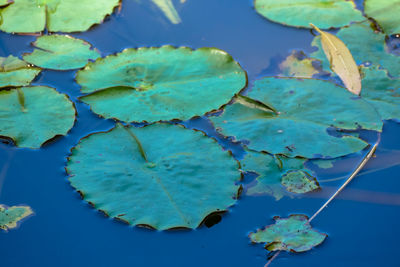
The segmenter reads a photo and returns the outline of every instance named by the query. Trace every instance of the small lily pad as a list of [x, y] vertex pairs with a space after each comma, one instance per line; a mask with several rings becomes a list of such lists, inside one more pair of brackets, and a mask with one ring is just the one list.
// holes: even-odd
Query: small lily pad
[[18, 226], [18, 222], [27, 217], [33, 213], [32, 209], [28, 206], [16, 206], [8, 207], [4, 205], [0, 205], [0, 229], [4, 230], [8, 231], [7, 230], [15, 228]]
[[5, 57], [0, 57], [0, 88], [7, 87], [13, 87], [29, 85], [32, 80], [41, 72], [41, 69], [33, 67], [21, 60], [16, 57], [9, 55], [11, 56]]
[[[400, 77], [400, 57], [386, 51], [387, 49], [385, 41], [385, 34], [373, 31], [369, 23], [355, 23], [348, 27], [340, 29], [336, 35], [338, 38], [344, 42], [351, 52], [357, 64], [360, 64], [368, 62], [376, 66], [380, 66], [386, 69], [392, 77]], [[311, 44], [319, 49], [309, 56], [321, 60], [323, 63], [323, 67], [326, 71], [330, 69], [330, 63], [326, 58], [321, 46], [320, 36], [316, 36]]]
[[322, 243], [326, 239], [327, 235], [319, 232], [313, 229], [308, 221], [308, 217], [305, 215], [292, 215], [287, 218], [283, 218], [275, 217], [275, 224], [267, 226], [263, 229], [249, 235], [252, 242], [257, 243], [266, 243], [265, 249], [271, 251], [283, 250], [293, 252], [305, 252]]
[[73, 126], [75, 119], [75, 109], [73, 104], [66, 95], [58, 93], [54, 88], [40, 86], [34, 87], [25, 87], [14, 89], [0, 91], [0, 136], [11, 138], [18, 147], [34, 148], [38, 148], [45, 142], [58, 135], [65, 135]]
[[28, 62], [37, 66], [48, 69], [63, 70], [75, 69], [84, 67], [89, 62], [87, 61], [97, 59], [100, 55], [96, 49], [92, 49], [90, 44], [82, 40], [71, 37], [67, 35], [46, 35], [38, 38], [33, 44], [36, 48], [32, 53], [23, 55], [23, 59]]
[[295, 171], [290, 171], [283, 175], [281, 183], [285, 187], [287, 191], [300, 194], [310, 192], [320, 188], [318, 183], [316, 179], [306, 172], [302, 170], [293, 170]]
[[81, 97], [82, 101], [90, 105], [94, 112], [106, 118], [115, 118], [122, 121], [131, 122], [153, 122], [162, 120], [166, 121], [174, 119], [185, 120], [189, 119], [196, 115], [200, 116], [207, 112], [218, 109], [227, 102], [247, 84], [246, 74], [230, 55], [223, 51], [213, 48], [202, 48], [195, 50], [185, 47], [175, 48], [171, 46], [165, 46], [158, 48], [127, 49], [118, 54], [99, 59], [93, 63], [89, 63], [84, 69], [78, 72], [76, 80], [82, 86], [81, 91], [90, 95]]
[[310, 22], [322, 29], [326, 29], [334, 27], [342, 27], [348, 25], [352, 22], [361, 21], [365, 20], [360, 11], [355, 8], [355, 4], [351, 1], [343, 0], [337, 0], [333, 1], [329, 0], [278, 0], [255, 0], [255, 8], [258, 13], [270, 20], [279, 23], [290, 26], [308, 28], [310, 28]]
[[212, 213], [224, 211], [235, 203], [240, 186], [234, 184], [240, 180], [239, 165], [228, 152], [224, 151], [214, 140], [205, 136], [202, 132], [186, 129], [179, 125], [165, 124], [154, 124], [142, 128], [126, 127], [119, 125], [109, 132], [93, 134], [85, 138], [73, 149], [66, 168], [70, 176], [71, 185], [81, 193], [85, 200], [93, 204], [95, 208], [101, 210], [110, 216], [134, 225], [145, 225], [160, 230], [175, 228], [195, 228], [199, 226], [206, 216]]
[[361, 98], [356, 97], [345, 89], [325, 81], [310, 79], [301, 80], [292, 78], [283, 78], [267, 77], [255, 82], [254, 88], [248, 93], [247, 97], [274, 109], [276, 112], [269, 112], [256, 108], [252, 108], [237, 102], [225, 107], [223, 113], [219, 116], [209, 118], [220, 132], [226, 136], [233, 136], [237, 140], [245, 142], [250, 149], [258, 151], [264, 151], [274, 154], [281, 154], [292, 157], [300, 156], [306, 158], [334, 158], [357, 152], [366, 147], [367, 143], [356, 137], [350, 136], [336, 137], [328, 134], [327, 128], [334, 127], [349, 130], [355, 130], [361, 127], [369, 130], [382, 131], [382, 121], [373, 107]]
[[312, 174], [312, 171], [307, 169], [304, 165], [306, 161], [305, 159], [297, 158], [291, 158], [283, 157], [278, 155], [274, 156], [264, 153], [247, 150], [247, 153], [244, 158], [240, 161], [243, 171], [256, 173], [258, 176], [255, 184], [253, 184], [247, 189], [246, 194], [249, 195], [271, 195], [277, 200], [278, 200], [285, 196], [294, 196], [289, 192], [298, 193], [306, 193], [304, 192], [292, 192], [295, 190], [287, 190], [282, 182], [285, 176], [293, 172], [304, 172]]
[[89, 29], [92, 25], [102, 23], [105, 17], [113, 12], [114, 8], [119, 5], [120, 0], [14, 0], [14, 3], [0, 10], [1, 19], [0, 30], [11, 33], [29, 33], [42, 32], [46, 27], [49, 32], [70, 32], [85, 31]]
[[365, 13], [369, 16], [375, 19], [383, 29], [387, 35], [395, 34], [400, 34], [400, 21], [399, 17], [400, 11], [400, 0], [366, 0], [364, 6], [365, 4]]

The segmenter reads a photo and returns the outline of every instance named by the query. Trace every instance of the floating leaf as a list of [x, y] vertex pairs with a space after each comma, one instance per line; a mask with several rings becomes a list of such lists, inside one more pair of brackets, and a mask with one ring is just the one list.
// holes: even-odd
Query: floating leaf
[[181, 23], [181, 19], [172, 2], [172, 0], [152, 0], [152, 2], [160, 8], [160, 9], [164, 14], [170, 21], [170, 22], [174, 24], [178, 24]]
[[336, 159], [330, 159], [332, 160], [327, 159], [325, 160], [314, 160], [311, 162], [319, 168], [322, 169], [329, 169], [333, 167], [334, 165], [332, 164], [338, 160]]
[[[352, 55], [357, 63], [360, 64], [366, 62], [371, 63], [375, 65], [379, 65], [388, 70], [391, 76], [396, 77], [400, 77], [400, 56], [399, 56], [386, 52], [385, 35], [381, 33], [374, 33], [369, 24], [370, 23], [358, 23], [339, 30], [336, 36], [346, 44], [350, 51], [352, 51]], [[312, 45], [317, 47], [320, 49], [309, 56], [322, 60], [324, 69], [329, 70], [329, 60], [328, 62], [320, 46], [320, 36], [318, 36], [313, 39]]]
[[217, 117], [210, 117], [219, 131], [226, 136], [234, 136], [236, 140], [245, 141], [249, 148], [258, 151], [266, 151], [272, 154], [283, 154], [291, 157], [300, 156], [307, 158], [320, 158], [329, 157], [333, 158], [356, 152], [366, 147], [367, 143], [356, 137], [346, 136], [340, 138], [329, 135], [326, 129], [332, 126], [353, 131], [360, 127], [371, 130], [381, 131], [382, 123], [378, 114], [367, 102], [353, 95], [342, 88], [325, 81], [310, 79], [301, 80], [292, 78], [280, 78], [268, 77], [255, 82], [254, 87], [246, 96], [271, 107], [278, 111], [278, 115], [249, 107], [238, 103], [226, 106], [222, 114]]
[[106, 118], [116, 118], [122, 121], [146, 121], [150, 122], [175, 119], [186, 120], [197, 115], [202, 115], [225, 104], [246, 85], [246, 74], [230, 55], [223, 51], [213, 48], [202, 48], [194, 50], [185, 47], [177, 48], [170, 46], [164, 46], [159, 48], [150, 48], [128, 49], [118, 54], [99, 59], [89, 64], [77, 74], [77, 81], [82, 87], [81, 92], [91, 94], [80, 98], [84, 102], [89, 104], [94, 112]]
[[12, 1], [14, 0], [0, 0], [0, 7], [3, 6], [8, 5], [14, 2]]
[[294, 170], [296, 171], [291, 171], [286, 173], [282, 178], [281, 182], [283, 186], [285, 186], [287, 191], [300, 194], [310, 192], [319, 189], [319, 185], [316, 179], [303, 170]]
[[365, 4], [365, 13], [369, 16], [375, 19], [383, 29], [388, 35], [400, 33], [400, 21], [399, 17], [400, 11], [400, 0], [366, 0], [364, 6]]
[[25, 87], [16, 89], [0, 91], [0, 136], [4, 136], [12, 139], [18, 147], [39, 148], [45, 142], [58, 135], [65, 135], [72, 128], [75, 118], [75, 109], [73, 103], [69, 100], [67, 96], [59, 93], [55, 89], [47, 87], [38, 86], [36, 87]]
[[341, 27], [349, 24], [352, 22], [365, 20], [360, 11], [356, 9], [354, 4], [352, 1], [342, 0], [311, 0], [313, 1], [307, 0], [255, 0], [255, 8], [258, 13], [270, 20], [279, 23], [290, 26], [308, 28], [310, 28], [309, 22], [312, 22], [320, 28], [325, 29], [333, 27]]
[[98, 50], [92, 49], [90, 44], [80, 39], [76, 39], [66, 35], [46, 35], [38, 38], [33, 44], [36, 48], [32, 53], [23, 55], [24, 60], [30, 63], [43, 68], [59, 70], [64, 70], [75, 69], [83, 67], [87, 64], [89, 60], [95, 60], [100, 56]]
[[317, 32], [321, 33], [321, 41], [323, 50], [330, 63], [330, 67], [341, 79], [348, 90], [355, 95], [359, 95], [361, 91], [361, 79], [359, 71], [351, 53], [344, 43], [340, 39], [333, 35], [327, 32], [322, 31], [317, 27], [311, 24]]
[[312, 229], [310, 224], [306, 215], [292, 215], [287, 218], [283, 218], [275, 217], [275, 224], [264, 227], [266, 228], [250, 234], [251, 241], [255, 243], [266, 243], [265, 249], [271, 251], [283, 250], [293, 252], [305, 252], [322, 243], [326, 239], [327, 235]]
[[11, 56], [5, 57], [0, 57], [0, 88], [4, 87], [19, 86], [24, 86], [29, 84], [41, 71], [39, 68], [31, 67], [25, 62], [21, 60], [16, 57], [9, 55]]
[[0, 229], [5, 230], [7, 230], [15, 228], [18, 226], [18, 222], [27, 217], [33, 213], [32, 209], [28, 206], [16, 206], [8, 207], [4, 205], [0, 205]]
[[400, 120], [400, 79], [393, 79], [389, 77], [387, 71], [380, 69], [377, 67], [372, 66], [370, 67], [362, 67], [361, 70], [364, 76], [362, 80], [363, 88], [362, 98], [372, 104], [376, 109], [380, 115], [383, 120], [395, 119]]
[[0, 30], [11, 33], [31, 33], [44, 31], [45, 28], [52, 32], [70, 32], [85, 31], [89, 29], [92, 25], [101, 23], [107, 15], [110, 15], [115, 7], [119, 5], [119, 0], [14, 0], [14, 3], [0, 10], [1, 19]]
[[[161, 124], [155, 124], [140, 128], [118, 126], [107, 133], [96, 133], [85, 138], [74, 148], [68, 162], [67, 168], [72, 186], [82, 193], [85, 200], [93, 204], [95, 208], [103, 211], [111, 217], [117, 218], [133, 225], [145, 225], [161, 230], [180, 227], [189, 228], [196, 228], [210, 213], [223, 211], [235, 203], [239, 188], [235, 183], [240, 179], [238, 164], [229, 153], [225, 152], [214, 140], [206, 137], [203, 133], [186, 129], [179, 125]], [[146, 157], [143, 157], [142, 150], [145, 151]]]
[[299, 51], [294, 51], [281, 63], [280, 63], [279, 67], [281, 71], [281, 76], [287, 77], [308, 78], [312, 78], [313, 76], [322, 72], [322, 68], [319, 65], [321, 61], [316, 59], [311, 58], [307, 58], [303, 52]]
[[[297, 158], [286, 158], [278, 155], [274, 157], [268, 154], [259, 152], [250, 151], [248, 150], [244, 158], [240, 161], [243, 171], [256, 173], [258, 176], [255, 184], [250, 185], [246, 193], [248, 195], [270, 195], [274, 197], [278, 200], [285, 196], [291, 196], [294, 195], [288, 192], [299, 193], [301, 192], [293, 192], [293, 190], [286, 190], [282, 182], [285, 176], [291, 173], [300, 171], [303, 172], [312, 173], [312, 171], [307, 169], [304, 165], [306, 161], [305, 159]], [[300, 193], [307, 192], [306, 190]]]

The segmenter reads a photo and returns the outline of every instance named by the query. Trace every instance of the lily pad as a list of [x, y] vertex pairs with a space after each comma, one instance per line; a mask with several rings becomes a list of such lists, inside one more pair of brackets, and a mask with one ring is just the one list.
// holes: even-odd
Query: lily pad
[[6, 87], [19, 86], [24, 86], [29, 84], [41, 71], [41, 69], [33, 67], [21, 60], [16, 57], [9, 55], [11, 56], [5, 57], [0, 57], [0, 88]]
[[283, 218], [275, 217], [275, 224], [264, 227], [266, 228], [250, 234], [251, 241], [255, 243], [266, 243], [265, 249], [271, 251], [283, 250], [293, 252], [305, 252], [322, 243], [328, 235], [319, 232], [313, 229], [308, 221], [308, 217], [305, 215], [292, 215], [287, 218]]
[[282, 177], [283, 178], [281, 182], [283, 186], [285, 186], [287, 191], [300, 194], [310, 192], [320, 188], [318, 183], [316, 179], [306, 172], [302, 170], [296, 170], [288, 172]]
[[0, 135], [12, 139], [18, 147], [34, 148], [38, 148], [45, 142], [58, 135], [65, 135], [73, 126], [75, 119], [75, 109], [73, 104], [66, 95], [58, 93], [54, 88], [40, 86], [34, 87], [25, 87], [9, 90], [4, 90], [0, 91]]
[[103, 211], [111, 217], [119, 219], [133, 225], [145, 225], [160, 230], [175, 228], [195, 228], [199, 226], [206, 216], [212, 213], [224, 211], [235, 203], [240, 187], [234, 183], [240, 180], [240, 174], [238, 170], [238, 164], [229, 153], [225, 151], [212, 139], [206, 137], [202, 132], [186, 129], [179, 125], [163, 124], [154, 124], [141, 128], [117, 126], [109, 132], [93, 134], [85, 138], [72, 150], [72, 154], [68, 160], [67, 171], [71, 175], [69, 179], [72, 186], [82, 193], [85, 200], [93, 204], [95, 208]]
[[48, 31], [55, 32], [70, 32], [85, 31], [89, 29], [92, 25], [101, 23], [107, 15], [110, 15], [115, 7], [119, 5], [120, 0], [14, 0], [14, 3], [0, 10], [0, 14], [2, 18], [0, 26], [0, 30], [11, 33], [32, 33], [44, 31], [46, 27]]
[[[387, 70], [392, 77], [400, 77], [400, 56], [397, 56], [386, 51], [385, 35], [384, 34], [373, 31], [369, 23], [357, 23], [345, 28], [339, 30], [336, 36], [344, 42], [351, 52], [357, 64], [368, 62], [377, 66], [381, 66]], [[325, 70], [329, 70], [329, 60], [328, 62], [321, 47], [320, 36], [316, 36], [311, 44], [319, 49], [310, 55], [311, 57], [316, 58], [322, 61]]]
[[115, 118], [122, 121], [131, 122], [170, 120], [174, 119], [187, 120], [196, 115], [200, 116], [205, 113], [219, 108], [227, 102], [247, 84], [246, 74], [230, 55], [223, 51], [213, 48], [202, 48], [194, 50], [185, 47], [175, 48], [171, 46], [164, 46], [159, 48], [150, 48], [128, 49], [118, 54], [99, 59], [93, 63], [89, 63], [84, 69], [78, 72], [76, 80], [82, 86], [81, 91], [90, 95], [81, 97], [82, 101], [90, 105], [94, 112], [106, 118]]
[[309, 23], [312, 23], [322, 29], [326, 29], [334, 27], [342, 27], [348, 25], [352, 22], [361, 21], [365, 20], [360, 11], [355, 8], [355, 4], [351, 1], [343, 0], [312, 0], [314, 1], [306, 0], [255, 0], [255, 8], [258, 13], [270, 20], [279, 23], [289, 26], [308, 28], [310, 28]]
[[370, 104], [348, 92], [343, 88], [326, 81], [307, 79], [302, 80], [291, 78], [283, 78], [267, 77], [255, 82], [254, 88], [248, 93], [247, 97], [274, 109], [275, 113], [256, 108], [252, 108], [237, 102], [225, 107], [223, 112], [219, 117], [209, 117], [220, 132], [226, 136], [233, 136], [237, 140], [245, 142], [250, 149], [258, 151], [266, 151], [272, 154], [281, 154], [292, 157], [300, 156], [306, 158], [334, 158], [356, 152], [366, 147], [367, 143], [356, 137], [346, 136], [340, 138], [328, 134], [327, 128], [334, 127], [349, 130], [355, 130], [360, 127], [370, 130], [381, 131], [382, 123], [378, 114]]
[[399, 17], [400, 11], [400, 0], [366, 0], [364, 4], [365, 6], [365, 13], [376, 20], [386, 33], [390, 35], [400, 33], [400, 21]]
[[33, 44], [36, 48], [32, 53], [23, 55], [23, 59], [28, 62], [37, 66], [48, 69], [63, 70], [75, 69], [84, 67], [89, 62], [87, 61], [97, 59], [100, 55], [96, 49], [92, 49], [90, 44], [82, 40], [71, 37], [67, 35], [46, 35], [38, 38]]
[[321, 61], [316, 59], [311, 58], [307, 58], [303, 52], [299, 51], [294, 51], [281, 63], [280, 63], [279, 67], [281, 71], [281, 76], [288, 77], [307, 78], [311, 78], [315, 75], [322, 73]]
[[[294, 196], [289, 192], [296, 193], [305, 193], [309, 191], [303, 189], [303, 192], [291, 190], [292, 186], [285, 187], [287, 176], [291, 176], [293, 172], [300, 172], [309, 174], [313, 174], [313, 172], [304, 166], [306, 159], [296, 158], [288, 158], [277, 155], [274, 157], [269, 154], [247, 150], [247, 153], [244, 158], [240, 161], [243, 171], [256, 173], [258, 176], [255, 184], [253, 184], [247, 189], [246, 194], [249, 195], [270, 195], [274, 197], [278, 200], [285, 196]], [[309, 185], [310, 191], [317, 189], [311, 185], [313, 179], [315, 182], [315, 179], [309, 175], [308, 177], [310, 181]]]
[[4, 205], [0, 205], [0, 229], [4, 230], [8, 231], [7, 230], [15, 228], [18, 226], [18, 222], [27, 217], [33, 213], [32, 209], [28, 206], [16, 206], [8, 207]]
[[383, 120], [395, 119], [400, 120], [400, 79], [393, 79], [389, 77], [387, 71], [374, 66], [369, 67], [362, 67], [361, 71], [363, 74], [362, 84], [363, 88], [362, 97], [364, 99], [373, 105], [376, 109], [380, 115]]

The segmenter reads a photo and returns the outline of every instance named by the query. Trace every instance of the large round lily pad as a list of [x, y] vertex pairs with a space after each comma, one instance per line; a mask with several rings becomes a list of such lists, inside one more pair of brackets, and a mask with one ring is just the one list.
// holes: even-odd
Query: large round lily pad
[[75, 109], [73, 104], [66, 95], [58, 93], [55, 89], [41, 86], [35, 87], [26, 87], [9, 90], [4, 90], [0, 91], [0, 136], [11, 138], [19, 147], [38, 148], [45, 142], [58, 135], [65, 135], [73, 126], [75, 119]]
[[215, 212], [223, 211], [235, 203], [238, 192], [239, 186], [235, 184], [240, 178], [237, 162], [212, 139], [208, 138], [201, 132], [186, 129], [179, 125], [161, 124], [155, 124], [141, 128], [125, 127], [120, 125], [106, 133], [96, 133], [85, 138], [74, 148], [68, 161], [67, 170], [70, 175], [70, 181], [72, 186], [82, 193], [85, 200], [93, 204], [95, 208], [103, 211], [111, 217], [121, 219], [132, 225], [146, 225], [161, 230], [180, 227], [189, 228], [196, 228], [208, 214]]
[[399, 17], [400, 11], [400, 0], [365, 0], [365, 12], [368, 16], [372, 17], [376, 20], [386, 33], [390, 35], [393, 34], [400, 34], [400, 21]]
[[305, 215], [292, 215], [288, 218], [284, 218], [274, 217], [276, 223], [259, 230], [249, 236], [252, 242], [257, 243], [266, 243], [265, 249], [272, 251], [283, 250], [293, 252], [302, 252], [307, 251], [320, 244], [324, 241], [327, 235], [319, 232], [313, 229], [308, 221], [308, 217]]
[[2, 19], [0, 26], [0, 30], [12, 33], [25, 33], [42, 32], [45, 28], [52, 32], [70, 32], [85, 31], [89, 29], [92, 25], [101, 23], [107, 15], [111, 14], [114, 8], [119, 5], [120, 0], [13, 0], [15, 2], [0, 10], [0, 15]]
[[355, 4], [351, 1], [343, 0], [278, 0], [255, 0], [254, 4], [257, 12], [268, 19], [275, 22], [290, 26], [299, 27], [310, 28], [309, 22], [322, 29], [325, 29], [333, 27], [341, 27], [349, 24], [352, 22], [365, 20], [360, 11], [355, 8]]
[[371, 130], [381, 131], [382, 123], [378, 114], [372, 106], [362, 99], [353, 95], [343, 88], [325, 81], [310, 79], [281, 78], [267, 77], [256, 82], [254, 87], [246, 96], [265, 106], [271, 107], [275, 112], [270, 112], [254, 107], [246, 106], [239, 102], [226, 106], [223, 113], [219, 116], [209, 118], [214, 122], [217, 129], [227, 136], [233, 136], [238, 140], [246, 141], [247, 146], [251, 149], [258, 151], [266, 151], [272, 154], [282, 154], [292, 157], [299, 156], [307, 158], [320, 158], [329, 157], [333, 158], [356, 152], [366, 147], [367, 143], [353, 136], [346, 136], [339, 138], [328, 134], [328, 127], [335, 127], [350, 130], [354, 130], [360, 127]]
[[82, 40], [71, 37], [67, 35], [45, 35], [38, 38], [32, 45], [37, 48], [32, 53], [23, 55], [24, 60], [30, 63], [43, 68], [59, 70], [65, 70], [81, 68], [87, 64], [89, 60], [96, 60], [100, 55], [96, 49], [92, 49], [90, 44]]
[[34, 67], [30, 66], [25, 62], [16, 57], [9, 55], [11, 56], [5, 57], [0, 57], [0, 88], [5, 87], [12, 87], [29, 85], [32, 80], [41, 72], [41, 69]]
[[78, 72], [76, 80], [82, 87], [81, 92], [91, 94], [80, 98], [84, 102], [89, 104], [94, 112], [106, 118], [115, 118], [122, 121], [146, 121], [150, 122], [175, 119], [186, 120], [197, 115], [201, 116], [205, 113], [219, 108], [227, 102], [247, 84], [246, 74], [230, 55], [225, 52], [215, 48], [202, 48], [195, 50], [185, 47], [175, 48], [171, 46], [165, 46], [158, 48], [150, 48], [128, 49], [116, 55], [112, 55], [89, 64], [82, 70]]

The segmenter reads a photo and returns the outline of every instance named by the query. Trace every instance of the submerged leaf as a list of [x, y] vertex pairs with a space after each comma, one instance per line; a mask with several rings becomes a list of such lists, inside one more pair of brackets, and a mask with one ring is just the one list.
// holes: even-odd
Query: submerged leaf
[[340, 39], [333, 35], [327, 32], [321, 31], [319, 28], [312, 24], [309, 24], [317, 31], [321, 34], [321, 39], [322, 47], [327, 58], [330, 63], [330, 68], [340, 77], [344, 84], [347, 89], [355, 95], [359, 95], [361, 91], [361, 79], [359, 71], [351, 53], [344, 43]]
[[312, 229], [310, 224], [306, 215], [292, 215], [288, 218], [283, 218], [275, 217], [275, 224], [267, 226], [263, 229], [249, 235], [252, 242], [257, 243], [266, 243], [265, 249], [272, 251], [283, 250], [293, 252], [305, 252], [322, 243], [326, 239], [327, 235]]
[[89, 63], [84, 69], [78, 72], [76, 80], [81, 86], [81, 92], [91, 94], [81, 97], [82, 101], [90, 105], [94, 112], [106, 118], [115, 118], [119, 120], [128, 122], [135, 121], [146, 121], [150, 122], [175, 119], [186, 120], [196, 115], [200, 116], [205, 113], [219, 108], [227, 102], [246, 85], [246, 74], [230, 55], [221, 50], [213, 48], [202, 48], [194, 50], [185, 47], [175, 48], [171, 46], [164, 46], [159, 48], [150, 48], [128, 49], [118, 54], [99, 59], [93, 63]]
[[15, 206], [9, 207], [0, 204], [0, 229], [5, 230], [7, 230], [15, 228], [18, 226], [18, 222], [27, 217], [33, 213], [32, 209], [28, 206]]
[[80, 39], [76, 39], [67, 35], [45, 35], [38, 38], [33, 44], [36, 48], [32, 53], [23, 55], [24, 60], [30, 63], [43, 68], [59, 70], [66, 70], [80, 68], [85, 66], [89, 60], [96, 60], [100, 55], [98, 51], [94, 49], [92, 49], [90, 44]]
[[383, 29], [387, 35], [395, 34], [400, 34], [400, 20], [399, 16], [400, 12], [400, 0], [365, 0], [365, 13], [376, 20]]
[[18, 147], [39, 148], [45, 142], [58, 135], [65, 135], [73, 126], [75, 119], [75, 109], [73, 104], [66, 95], [61, 94], [52, 88], [40, 86], [35, 87], [25, 87], [16, 89], [0, 91], [0, 135], [12, 139]]
[[281, 63], [280, 63], [279, 67], [281, 71], [281, 76], [287, 77], [308, 78], [312, 78], [313, 76], [322, 72], [322, 68], [317, 69], [316, 65], [320, 64], [320, 60], [315, 59], [311, 58], [307, 58], [303, 52], [294, 51]]
[[28, 64], [21, 60], [16, 57], [9, 55], [11, 56], [5, 57], [0, 57], [0, 88], [7, 87], [20, 86], [24, 86], [29, 84], [41, 71], [39, 68], [32, 67]]
[[311, 21], [320, 28], [325, 29], [333, 27], [341, 27], [349, 24], [352, 22], [365, 20], [360, 11], [355, 8], [355, 4], [351, 1], [343, 0], [311, 0], [313, 1], [307, 0], [255, 0], [255, 8], [258, 13], [270, 20], [276, 22], [289, 26], [310, 28], [309, 22]]
[[55, 32], [68, 32], [85, 31], [89, 29], [92, 25], [101, 23], [107, 15], [111, 14], [114, 8], [119, 5], [119, 0], [30, 0], [14, 0], [14, 3], [0, 10], [0, 15], [2, 19], [0, 26], [0, 30], [11, 33], [31, 33], [44, 31], [46, 27], [48, 31]]
[[170, 22], [174, 24], [178, 24], [181, 23], [181, 19], [172, 2], [172, 0], [152, 0], [152, 2], [160, 8], [160, 9], [164, 14], [170, 21]]
[[[368, 23], [358, 23], [339, 30], [336, 36], [346, 44], [350, 51], [352, 51], [352, 55], [357, 63], [360, 64], [366, 62], [372, 63], [374, 65], [381, 66], [387, 70], [392, 77], [400, 77], [400, 56], [397, 56], [386, 51], [385, 34], [374, 32]], [[312, 45], [317, 47], [320, 49], [309, 56], [322, 60], [325, 69], [329, 70], [329, 61], [327, 61], [320, 44], [320, 36], [318, 36], [313, 39]]]
[[[224, 211], [235, 203], [240, 187], [235, 184], [240, 178], [239, 165], [228, 152], [224, 151], [213, 139], [207, 138], [202, 132], [186, 129], [179, 125], [163, 124], [154, 124], [141, 128], [123, 127], [119, 125], [109, 132], [93, 134], [85, 138], [73, 149], [67, 165], [67, 171], [71, 175], [69, 179], [72, 186], [82, 193], [85, 200], [93, 204], [95, 208], [103, 211], [111, 217], [119, 219], [133, 225], [146, 225], [156, 229], [162, 230], [181, 227], [186, 228], [196, 228], [211, 213]], [[137, 140], [127, 131], [133, 130]], [[145, 151], [147, 160], [143, 156], [141, 149]]]
[[279, 112], [277, 116], [264, 111], [248, 107], [236, 102], [225, 107], [223, 113], [217, 117], [209, 117], [221, 133], [227, 136], [233, 136], [238, 140], [243, 140], [249, 148], [258, 151], [266, 151], [272, 154], [283, 154], [291, 157], [300, 156], [307, 158], [320, 158], [329, 157], [333, 158], [356, 152], [366, 147], [367, 143], [356, 137], [346, 136], [340, 138], [329, 135], [327, 131], [330, 126], [354, 131], [360, 127], [371, 130], [381, 131], [382, 123], [379, 116], [369, 103], [339, 87], [329, 82], [319, 80], [307, 79], [302, 80], [291, 78], [280, 78], [268, 77], [257, 81], [247, 96], [248, 97], [272, 107]]

